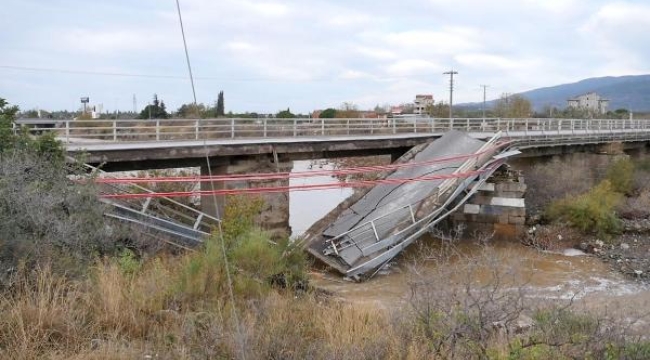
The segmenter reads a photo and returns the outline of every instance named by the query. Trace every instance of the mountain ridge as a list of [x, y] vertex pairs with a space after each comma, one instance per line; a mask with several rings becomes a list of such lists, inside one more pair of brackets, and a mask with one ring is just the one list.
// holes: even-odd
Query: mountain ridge
[[[650, 112], [650, 74], [646, 75], [635, 75], [595, 77], [581, 80], [577, 82], [545, 87], [517, 93], [531, 101], [534, 111], [541, 111], [549, 107], [555, 107], [563, 110], [567, 105], [567, 99], [591, 92], [597, 93], [605, 98], [610, 99], [609, 110], [615, 110], [621, 108], [629, 109], [634, 112]], [[481, 103], [467, 103], [458, 105], [470, 108], [480, 108]], [[486, 105], [493, 106], [496, 100], [491, 100]]]

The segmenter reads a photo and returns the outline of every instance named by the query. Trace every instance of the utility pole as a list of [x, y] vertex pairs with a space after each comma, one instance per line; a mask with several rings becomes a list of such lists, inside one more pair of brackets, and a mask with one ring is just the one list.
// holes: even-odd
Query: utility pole
[[454, 79], [454, 75], [459, 73], [453, 70], [451, 70], [442, 74], [445, 75], [450, 75], [450, 92], [449, 111], [449, 119], [453, 118], [453, 99]]
[[483, 88], [483, 98], [482, 115], [484, 121], [486, 117], [486, 90], [489, 85], [481, 85], [479, 86]]

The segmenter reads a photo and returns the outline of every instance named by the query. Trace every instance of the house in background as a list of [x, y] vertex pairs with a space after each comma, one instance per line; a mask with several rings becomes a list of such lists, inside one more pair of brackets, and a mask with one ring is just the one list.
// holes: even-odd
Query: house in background
[[592, 92], [567, 100], [569, 108], [588, 111], [589, 113], [596, 114], [605, 114], [607, 110], [610, 100], [602, 97], [599, 94]]
[[427, 113], [427, 108], [430, 106], [434, 105], [434, 100], [433, 95], [429, 94], [418, 94], [420, 95], [416, 95], [414, 103], [414, 113], [418, 115], [422, 115]]

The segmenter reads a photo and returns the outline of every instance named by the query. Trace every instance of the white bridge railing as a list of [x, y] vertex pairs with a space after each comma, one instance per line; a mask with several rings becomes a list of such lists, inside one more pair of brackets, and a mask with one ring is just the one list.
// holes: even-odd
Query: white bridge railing
[[543, 134], [560, 136], [587, 133], [626, 132], [635, 131], [650, 132], [650, 120], [634, 119], [547, 119], [455, 118], [451, 119], [439, 118], [415, 118], [362, 119], [316, 119], [304, 118], [284, 119], [272, 118], [250, 119], [201, 119], [195, 120], [181, 119], [119, 120], [16, 120], [16, 126], [28, 126], [33, 134], [51, 130], [61, 139], [70, 142], [88, 139], [117, 142], [166, 141], [250, 138], [270, 138], [406, 134], [437, 134], [452, 130], [458, 130], [470, 132], [494, 133], [501, 131], [507, 136], [514, 134], [518, 137], [524, 137], [530, 132], [536, 135]]

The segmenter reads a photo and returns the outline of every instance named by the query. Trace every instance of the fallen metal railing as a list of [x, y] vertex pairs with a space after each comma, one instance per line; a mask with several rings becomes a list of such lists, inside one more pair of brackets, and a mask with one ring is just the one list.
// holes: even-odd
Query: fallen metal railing
[[[183, 246], [192, 246], [200, 243], [209, 236], [211, 232], [219, 223], [219, 219], [173, 199], [165, 197], [146, 197], [119, 201], [103, 198], [99, 200], [108, 205], [105, 216], [141, 226], [167, 235], [181, 241]], [[101, 193], [154, 193], [154, 191], [138, 184], [131, 183], [125, 185], [101, 184], [100, 189]], [[90, 177], [97, 176], [111, 176], [100, 169], [87, 164], [81, 165], [90, 172]]]
[[[506, 143], [498, 143], [501, 133], [498, 133], [476, 151], [477, 156], [469, 158], [457, 167], [451, 175], [438, 185], [436, 192], [414, 203], [407, 204], [371, 220], [362, 223], [332, 238], [325, 240], [325, 246], [321, 254], [326, 258], [334, 260], [334, 262], [325, 261], [347, 276], [357, 278], [379, 268], [391, 259], [423, 233], [446, 217], [465, 202], [494, 171], [505, 162], [506, 158], [519, 154], [518, 150], [509, 151], [499, 150], [505, 147]], [[459, 199], [457, 198], [472, 185], [466, 195]], [[322, 259], [321, 255], [316, 253], [311, 249], [311, 253]], [[426, 215], [416, 214], [422, 211], [428, 211]]]

